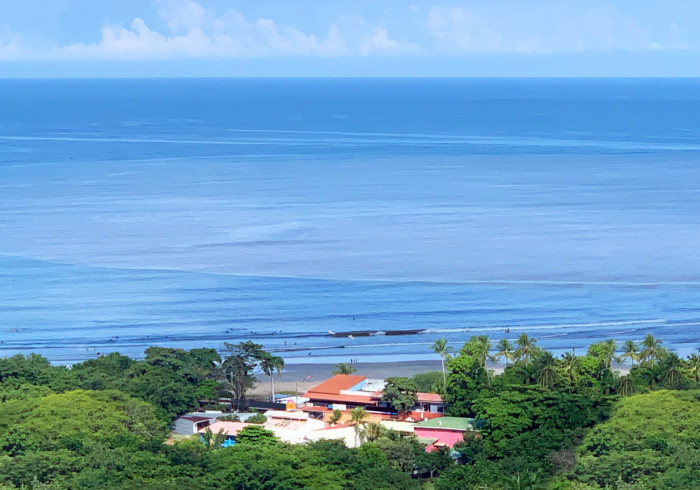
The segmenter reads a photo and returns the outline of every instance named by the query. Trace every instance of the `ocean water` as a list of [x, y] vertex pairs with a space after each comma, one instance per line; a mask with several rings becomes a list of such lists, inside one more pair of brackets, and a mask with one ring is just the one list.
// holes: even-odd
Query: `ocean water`
[[55, 362], [73, 362], [115, 350], [137, 357], [150, 345], [223, 348], [223, 343], [252, 339], [293, 362], [385, 361], [435, 358], [428, 346], [442, 336], [457, 347], [475, 333], [514, 339], [523, 330], [554, 350], [581, 350], [597, 339], [640, 339], [650, 332], [684, 355], [700, 348], [700, 80], [408, 80], [404, 79], [288, 80], [220, 80], [0, 80], [0, 355], [40, 352]]

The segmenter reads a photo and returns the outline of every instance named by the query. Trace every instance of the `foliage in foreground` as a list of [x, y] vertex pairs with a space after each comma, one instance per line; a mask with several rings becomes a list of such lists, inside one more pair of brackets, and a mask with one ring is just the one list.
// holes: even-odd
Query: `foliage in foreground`
[[[212, 349], [149, 348], [143, 361], [112, 354], [65, 369], [34, 354], [0, 359], [0, 488], [137, 488], [141, 489], [294, 488], [469, 488], [500, 489], [551, 488], [557, 490], [692, 488], [697, 480], [700, 424], [698, 355], [684, 360], [662, 348], [659, 340], [649, 336], [641, 345], [629, 341], [621, 349], [609, 341], [592, 345], [584, 356], [565, 355], [557, 358], [537, 346], [536, 340], [522, 335], [514, 346], [501, 341], [494, 356], [488, 337], [472, 337], [454, 357], [446, 345], [442, 351], [447, 364], [445, 388], [442, 371], [414, 378], [393, 378], [386, 399], [399, 410], [412, 404], [416, 391], [444, 390], [451, 415], [477, 417], [479, 432], [465, 433], [465, 441], [455, 446], [467, 464], [455, 466], [447, 450], [428, 454], [415, 438], [404, 437], [364, 420], [367, 416], [358, 412], [358, 438], [368, 442], [358, 449], [348, 449], [338, 442], [323, 441], [306, 445], [286, 446], [259, 425], [244, 429], [235, 448], [222, 448], [213, 433], [204, 443], [197, 438], [165, 445], [166, 427], [177, 414], [196, 408], [198, 400], [233, 394], [234, 403], [243, 403], [252, 372], [266, 365], [271, 376], [276, 361], [252, 342], [226, 346], [230, 356], [241, 356], [227, 363]], [[620, 377], [610, 369], [618, 355], [635, 365], [627, 376]], [[494, 376], [486, 370], [486, 362], [497, 356], [508, 363], [503, 375]], [[418, 471], [428, 482], [410, 477]], [[232, 388], [239, 381], [243, 391]]]

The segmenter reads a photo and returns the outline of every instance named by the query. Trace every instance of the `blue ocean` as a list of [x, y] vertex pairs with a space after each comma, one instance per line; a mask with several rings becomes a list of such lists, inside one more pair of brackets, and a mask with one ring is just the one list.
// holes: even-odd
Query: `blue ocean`
[[684, 356], [700, 348], [700, 80], [668, 79], [126, 79], [122, 80], [0, 80], [0, 356], [37, 351], [57, 363], [72, 363], [115, 350], [138, 358], [149, 345], [223, 348], [224, 342], [255, 341], [284, 357], [287, 363], [435, 359], [429, 344], [443, 336], [457, 348], [472, 335], [514, 339], [524, 330], [550, 349], [584, 351], [591, 342], [607, 338], [640, 340], [650, 332]]

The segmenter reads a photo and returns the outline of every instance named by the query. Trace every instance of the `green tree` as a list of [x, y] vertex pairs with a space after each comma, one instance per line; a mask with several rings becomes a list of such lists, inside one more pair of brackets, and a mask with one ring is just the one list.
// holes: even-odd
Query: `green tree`
[[264, 424], [267, 420], [266, 416], [261, 413], [257, 413], [244, 420], [248, 423], [255, 424]]
[[485, 371], [487, 360], [494, 360], [494, 357], [490, 355], [491, 342], [488, 336], [484, 335], [471, 337], [465, 344], [460, 351], [460, 354], [470, 356], [476, 358]]
[[281, 357], [277, 356], [266, 356], [261, 361], [261, 368], [266, 375], [270, 376], [271, 390], [271, 401], [275, 401], [273, 374], [276, 373], [280, 378], [285, 365], [284, 361]]
[[226, 439], [226, 435], [223, 429], [220, 429], [216, 434], [212, 432], [210, 428], [207, 428], [203, 434], [202, 439], [205, 445], [209, 450], [213, 450], [221, 448], [224, 443]]
[[515, 355], [515, 359], [522, 361], [525, 365], [529, 364], [531, 358], [535, 355], [539, 348], [536, 345], [537, 339], [529, 337], [524, 331], [518, 338], [515, 343], [516, 347]]
[[554, 384], [557, 376], [556, 365], [556, 360], [550, 352], [544, 350], [535, 360], [535, 368], [537, 371], [537, 381], [539, 386], [543, 388], [551, 388]]
[[639, 344], [630, 339], [631, 340], [627, 340], [623, 346], [623, 353], [620, 357], [621, 360], [626, 359], [630, 360], [632, 366], [634, 366], [635, 361], [639, 360], [641, 352]]
[[696, 383], [700, 382], [700, 355], [696, 354], [691, 354], [687, 360], [687, 366], [689, 374], [692, 380]]
[[498, 359], [504, 359], [506, 367], [508, 365], [508, 361], [514, 359], [515, 351], [515, 347], [507, 338], [503, 338], [499, 340], [496, 346], [498, 350], [495, 356]]
[[236, 344], [225, 343], [228, 353], [224, 359], [218, 364], [216, 372], [224, 387], [231, 394], [232, 400], [232, 406], [239, 410], [246, 407], [246, 392], [254, 386], [256, 379], [254, 374], [260, 367], [263, 360], [269, 359], [270, 354], [263, 350], [262, 346], [249, 341]]
[[624, 376], [619, 380], [618, 385], [617, 392], [623, 397], [632, 395], [634, 392], [634, 385], [629, 375], [628, 376]]
[[387, 378], [386, 383], [381, 400], [388, 403], [393, 409], [397, 411], [399, 415], [403, 415], [414, 407], [417, 401], [417, 391], [415, 385], [410, 379], [402, 377]]
[[354, 424], [355, 440], [355, 445], [358, 446], [360, 444], [363, 431], [363, 427], [366, 422], [368, 415], [364, 407], [355, 407], [350, 413], [351, 420]]
[[329, 425], [334, 425], [338, 423], [342, 416], [342, 412], [338, 409], [334, 409], [331, 416], [329, 420]]
[[367, 423], [364, 429], [364, 439], [370, 442], [375, 441], [385, 436], [388, 430], [385, 427], [378, 423]]
[[489, 381], [486, 373], [479, 360], [474, 357], [461, 354], [449, 361], [448, 366], [450, 371], [445, 397], [450, 415], [457, 416], [470, 416], [473, 401], [478, 395], [480, 391], [488, 387]]
[[566, 352], [566, 353], [562, 355], [561, 367], [570, 385], [574, 385], [579, 374], [580, 366], [580, 360], [577, 356], [570, 352]]
[[[697, 436], [700, 432], [700, 392], [660, 390], [653, 392], [626, 397], [617, 404], [610, 419], [598, 425], [586, 435], [580, 448], [578, 462], [572, 474], [573, 481], [602, 487], [621, 488], [620, 484], [632, 485], [636, 488], [694, 488], [697, 483], [697, 465], [700, 461], [700, 440]], [[672, 477], [675, 481], [674, 486], [669, 486]]]
[[441, 360], [442, 371], [443, 377], [443, 383], [445, 387], [447, 385], [445, 364], [445, 360], [450, 358], [450, 355], [453, 349], [447, 345], [447, 341], [444, 337], [440, 339], [438, 339], [432, 344], [431, 349], [440, 356]]
[[662, 345], [662, 340], [654, 338], [652, 334], [647, 334], [641, 344], [643, 349], [641, 353], [641, 357], [644, 361], [650, 363], [653, 367], [657, 359], [658, 359], [659, 355], [662, 350], [661, 343]]
[[615, 354], [616, 350], [616, 342], [612, 339], [592, 344], [588, 347], [588, 355], [600, 359], [606, 369], [611, 369], [613, 360], [617, 359]]
[[418, 392], [429, 393], [444, 393], [444, 379], [440, 371], [428, 371], [428, 372], [416, 374], [410, 378], [414, 384]]
[[267, 446], [275, 446], [279, 444], [279, 441], [273, 432], [266, 429], [259, 425], [248, 425], [239, 432], [236, 437], [237, 444], [247, 446], [247, 445], [256, 447]]
[[665, 385], [672, 388], [677, 388], [683, 378], [683, 363], [677, 354], [670, 352], [664, 355], [660, 362], [659, 368], [660, 367]]
[[333, 372], [334, 375], [350, 375], [356, 372], [356, 369], [351, 364], [347, 363], [340, 363], [336, 365], [336, 368]]

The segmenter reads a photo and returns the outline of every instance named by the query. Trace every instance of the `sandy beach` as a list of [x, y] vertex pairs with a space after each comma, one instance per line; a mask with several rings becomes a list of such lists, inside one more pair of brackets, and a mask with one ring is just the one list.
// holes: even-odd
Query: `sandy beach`
[[[293, 364], [286, 366], [280, 378], [275, 377], [275, 392], [302, 393], [310, 388], [331, 377], [336, 368], [336, 364]], [[397, 376], [408, 377], [429, 371], [441, 371], [441, 364], [439, 360], [433, 361], [419, 361], [384, 363], [361, 363], [353, 364], [356, 370], [355, 374], [376, 378], [384, 379], [388, 377]], [[270, 386], [270, 380], [268, 376], [258, 375], [259, 383], [251, 393], [257, 394], [269, 394]]]
[[[275, 376], [274, 383], [276, 393], [297, 393], [301, 394], [331, 377], [337, 365], [333, 364], [293, 364], [286, 366], [280, 377]], [[378, 363], [361, 363], [353, 364], [356, 370], [355, 374], [374, 378], [385, 379], [389, 377], [409, 377], [413, 375], [430, 371], [441, 371], [441, 364], [439, 360], [433, 361], [413, 361]], [[257, 375], [258, 383], [250, 394], [270, 395], [270, 377], [263, 375]], [[500, 364], [487, 363], [487, 369], [497, 375], [501, 374], [505, 366]], [[613, 370], [623, 376], [629, 373], [629, 366], [623, 365], [613, 365]]]

